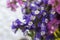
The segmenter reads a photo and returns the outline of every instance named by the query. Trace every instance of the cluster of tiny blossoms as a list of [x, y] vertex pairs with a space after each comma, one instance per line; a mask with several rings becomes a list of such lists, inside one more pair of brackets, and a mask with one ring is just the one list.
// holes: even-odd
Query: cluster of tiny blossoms
[[16, 9], [18, 6], [18, 4], [21, 5], [23, 4], [22, 0], [7, 0], [7, 6], [9, 9], [10, 7], [12, 11], [16, 11]]
[[51, 4], [54, 10], [58, 12], [60, 15], [60, 0], [49, 0], [48, 3], [49, 4]]
[[23, 15], [23, 19], [26, 21], [24, 23], [22, 22], [18, 19], [13, 22], [12, 23], [12, 29], [15, 29], [15, 34], [19, 28], [20, 29], [21, 29], [25, 36], [26, 35], [27, 35], [31, 37], [32, 39], [33, 40], [54, 40], [55, 38], [54, 33], [56, 30], [57, 28], [58, 30], [58, 26], [60, 23], [60, 18], [59, 20], [60, 15], [58, 11], [58, 13], [54, 10], [52, 9], [52, 5], [50, 4], [48, 4], [48, 0], [13, 0], [11, 3], [9, 0], [8, 5], [8, 7], [11, 7], [13, 11], [14, 10], [15, 10], [17, 6], [16, 3], [23, 4], [21, 5], [22, 9], [22, 12], [24, 16]]

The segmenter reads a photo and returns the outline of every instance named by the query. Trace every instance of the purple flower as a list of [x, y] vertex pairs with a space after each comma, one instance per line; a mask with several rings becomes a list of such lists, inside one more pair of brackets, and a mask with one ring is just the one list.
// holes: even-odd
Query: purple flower
[[58, 5], [57, 7], [56, 5], [55, 11], [56, 9], [56, 13], [57, 11], [59, 15], [60, 13], [60, 5]]
[[34, 40], [40, 40], [41, 38], [40, 32], [36, 32]]
[[52, 9], [59, 13], [60, 15], [60, 1], [58, 0], [49, 0], [48, 3], [49, 4], [53, 5], [52, 6]]
[[48, 0], [42, 0], [44, 4], [48, 4]]
[[55, 40], [54, 37], [54, 35], [52, 33], [51, 35], [47, 35], [46, 38], [46, 40]]
[[23, 2], [22, 0], [16, 0], [19, 4], [20, 5], [22, 6]]
[[22, 0], [11, 0], [13, 1], [8, 0], [7, 2], [7, 6], [9, 9], [10, 7], [12, 11], [16, 11], [17, 6], [18, 7], [17, 3], [20, 3], [18, 4], [22, 6], [23, 3]]
[[31, 4], [30, 2], [30, 7], [32, 10], [36, 10], [37, 9], [37, 5], [33, 2]]
[[59, 24], [60, 24], [60, 21], [59, 21], [55, 19], [51, 20], [47, 25], [49, 26], [47, 27], [49, 30], [49, 34], [51, 34], [57, 29]]
[[[27, 35], [29, 36], [28, 34], [28, 29], [30, 33], [33, 31], [34, 32], [34, 36], [33, 33], [30, 35], [31, 38], [33, 36], [33, 40], [40, 40], [42, 36], [44, 38], [46, 37], [46, 40], [49, 40], [52, 37], [50, 35], [53, 34], [53, 32], [56, 30], [56, 28], [58, 28], [58, 24], [60, 23], [60, 21], [56, 20], [55, 17], [56, 17], [55, 12], [53, 9], [51, 9], [47, 11], [48, 8], [47, 8], [48, 7], [48, 0], [42, 0], [43, 3], [41, 5], [39, 5], [40, 3], [36, 4], [37, 2], [36, 0], [35, 1], [34, 0], [30, 2], [27, 1], [23, 2], [25, 3], [24, 5], [26, 6], [21, 8], [23, 8], [22, 10], [24, 14], [23, 15], [24, 15], [23, 18], [25, 21], [24, 21], [25, 23], [22, 22], [18, 19], [15, 22], [13, 22], [13, 26], [12, 26], [12, 29], [21, 29], [24, 34], [27, 33]], [[45, 9], [45, 6], [47, 9]], [[20, 0], [18, 0], [20, 2]], [[28, 5], [27, 3], [29, 3]], [[39, 5], [39, 6], [38, 5]], [[46, 7], [47, 6], [47, 7]], [[23, 10], [24, 10], [24, 11]], [[31, 35], [32, 35], [32, 36]], [[49, 38], [50, 37], [50, 38]]]
[[15, 4], [17, 3], [16, 0], [13, 0], [11, 3], [10, 0], [8, 0], [7, 4], [8, 8], [11, 8], [11, 10], [15, 11], [18, 6]]
[[12, 22], [12, 29], [16, 29], [13, 31], [17, 32], [16, 31], [22, 27], [23, 27], [23, 23], [18, 19], [16, 21]]

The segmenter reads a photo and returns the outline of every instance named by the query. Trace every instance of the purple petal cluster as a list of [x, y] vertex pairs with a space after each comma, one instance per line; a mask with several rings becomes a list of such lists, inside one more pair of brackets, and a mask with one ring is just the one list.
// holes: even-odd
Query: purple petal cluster
[[[39, 0], [31, 0], [31, 1], [28, 1], [28, 2], [26, 1], [26, 2], [24, 2], [25, 4], [24, 5], [25, 5], [25, 7], [22, 7], [22, 11], [24, 15], [23, 18], [25, 20], [25, 23], [22, 22], [18, 19], [15, 22], [12, 23], [12, 29], [17, 29], [15, 30], [16, 33], [16, 30], [21, 29], [23, 33], [25, 34], [25, 33], [29, 36], [32, 37], [32, 40], [44, 40], [45, 39], [45, 40], [54, 40], [54, 38], [53, 38], [54, 36], [53, 36], [53, 33], [58, 26], [60, 22], [56, 18], [58, 18], [56, 17], [57, 15], [57, 13], [51, 8], [51, 5], [48, 5], [48, 0], [44, 0], [43, 1], [41, 0], [40, 2]], [[30, 34], [30, 35], [27, 34]], [[30, 32], [30, 33], [29, 33]], [[49, 34], [48, 33], [49, 33]]]
[[16, 11], [16, 8], [19, 6], [16, 4], [22, 5], [23, 4], [22, 0], [8, 0], [7, 2], [7, 6], [9, 9], [10, 7], [12, 11]]

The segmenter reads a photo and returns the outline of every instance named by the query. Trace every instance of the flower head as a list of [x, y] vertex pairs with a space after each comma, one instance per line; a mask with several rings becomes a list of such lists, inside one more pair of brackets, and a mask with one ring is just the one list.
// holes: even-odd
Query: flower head
[[[21, 22], [18, 18], [14, 23], [13, 21], [13, 25], [12, 28], [15, 29], [21, 29], [24, 34], [26, 34], [32, 38], [32, 40], [40, 40], [42, 36], [44, 40], [45, 36], [46, 38], [46, 40], [49, 40], [49, 37], [52, 37], [50, 35], [54, 33], [53, 32], [57, 29], [55, 28], [58, 28], [58, 25], [60, 21], [59, 22], [56, 18], [55, 20], [56, 17], [55, 12], [56, 11], [52, 9], [48, 9], [49, 7], [48, 3], [47, 5], [47, 0], [45, 1], [46, 0], [40, 1], [43, 3], [36, 3], [39, 1], [35, 0], [34, 0], [30, 1], [31, 2], [27, 1], [23, 2], [26, 3], [24, 8], [21, 10], [25, 12], [22, 13], [24, 14], [23, 18], [25, 21], [24, 22], [26, 23]], [[27, 5], [27, 3], [28, 3], [28, 4]], [[48, 34], [49, 33], [49, 36]], [[54, 40], [54, 39], [53, 38], [53, 40]]]
[[49, 4], [53, 5], [52, 6], [52, 10], [53, 9], [60, 14], [60, 6], [59, 8], [60, 4], [60, 1], [58, 0], [49, 0], [48, 3]]

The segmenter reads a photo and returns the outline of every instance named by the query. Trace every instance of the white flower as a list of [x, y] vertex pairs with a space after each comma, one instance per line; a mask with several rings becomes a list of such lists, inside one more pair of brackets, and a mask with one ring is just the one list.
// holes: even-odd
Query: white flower
[[48, 23], [48, 19], [46, 17], [45, 22], [46, 23]]
[[38, 2], [41, 2], [41, 0], [38, 0]]
[[35, 16], [31, 16], [30, 18], [31, 20], [35, 20], [36, 17]]
[[42, 5], [41, 10], [44, 10], [44, 7]]
[[41, 34], [42, 36], [45, 35], [45, 31], [41, 31]]
[[46, 14], [46, 12], [43, 12], [43, 16], [47, 15]]
[[55, 12], [56, 11], [51, 11], [51, 15], [52, 13], [54, 16]]
[[31, 3], [31, 6], [35, 7], [36, 5], [33, 3]]
[[37, 10], [36, 9], [35, 14], [39, 14], [39, 12], [41, 11]]
[[31, 21], [27, 24], [30, 26], [34, 23]]

